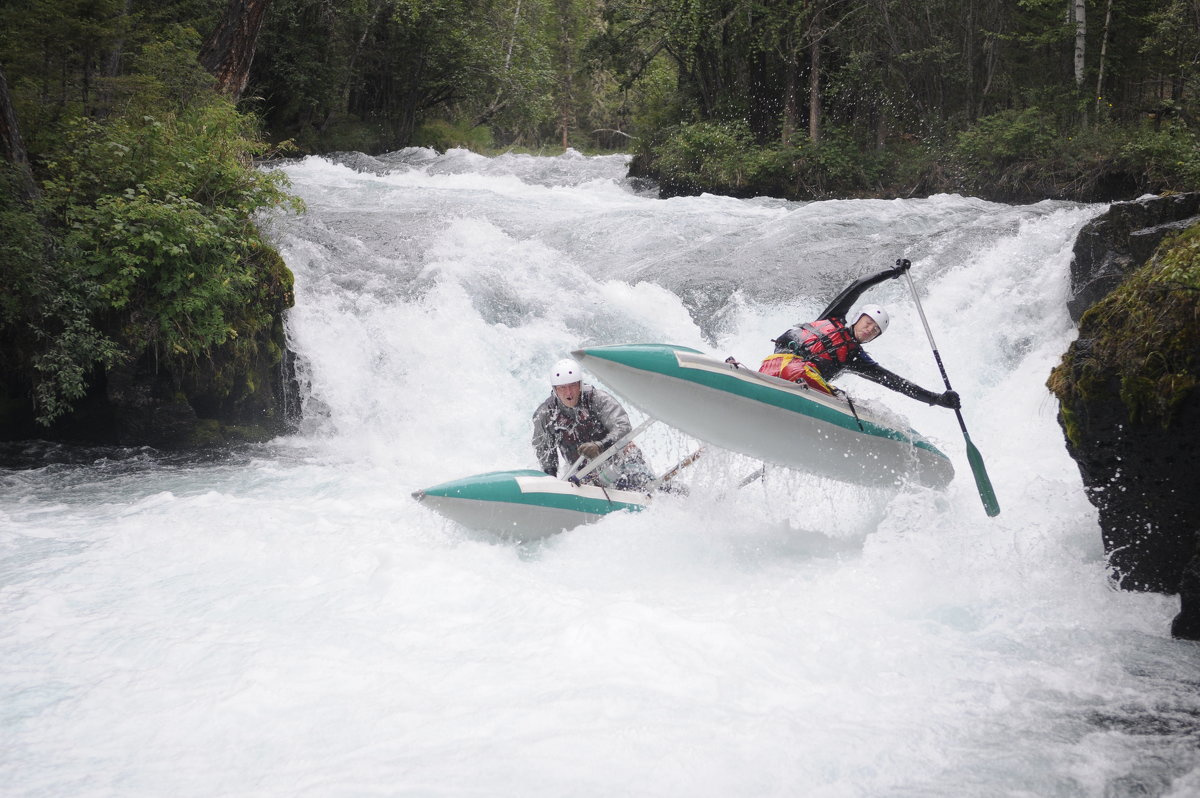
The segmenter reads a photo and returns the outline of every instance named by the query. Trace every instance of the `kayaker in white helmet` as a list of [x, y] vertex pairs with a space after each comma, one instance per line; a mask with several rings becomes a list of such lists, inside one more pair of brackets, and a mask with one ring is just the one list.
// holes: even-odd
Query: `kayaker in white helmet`
[[[582, 381], [582, 369], [576, 361], [564, 358], [554, 365], [550, 372], [551, 394], [534, 412], [532, 443], [543, 471], [557, 477], [561, 458], [569, 466], [581, 456], [594, 460], [609, 446], [630, 432], [632, 427], [626, 412], [610, 394]], [[595, 484], [606, 484], [606, 475], [617, 474], [610, 486], [620, 489], [636, 489], [653, 480], [654, 476], [637, 446], [631, 443], [607, 462], [602, 470], [588, 475], [583, 481]]]
[[901, 277], [909, 267], [908, 261], [902, 261], [899, 265], [853, 282], [812, 322], [798, 325], [774, 340], [775, 352], [762, 361], [759, 372], [807, 385], [826, 393], [834, 393], [828, 383], [845, 369], [891, 389], [929, 404], [954, 409], [960, 409], [960, 398], [954, 390], [939, 393], [925, 389], [881, 367], [861, 346], [885, 333], [890, 317], [882, 307], [872, 304], [864, 305], [854, 317], [854, 322], [849, 325], [850, 309], [866, 290], [886, 280]]

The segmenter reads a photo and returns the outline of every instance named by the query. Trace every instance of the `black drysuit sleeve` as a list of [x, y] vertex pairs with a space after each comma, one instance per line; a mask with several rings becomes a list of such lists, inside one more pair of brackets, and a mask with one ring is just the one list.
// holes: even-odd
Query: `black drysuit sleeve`
[[940, 394], [927, 390], [888, 370], [879, 365], [863, 350], [859, 349], [845, 364], [845, 369], [884, 386], [890, 389], [931, 405], [935, 404]]
[[840, 293], [822, 313], [817, 319], [843, 318], [851, 325], [853, 321], [846, 318], [851, 309], [860, 296], [868, 289], [886, 280], [899, 277], [903, 272], [894, 268], [885, 270], [874, 275], [858, 279]]

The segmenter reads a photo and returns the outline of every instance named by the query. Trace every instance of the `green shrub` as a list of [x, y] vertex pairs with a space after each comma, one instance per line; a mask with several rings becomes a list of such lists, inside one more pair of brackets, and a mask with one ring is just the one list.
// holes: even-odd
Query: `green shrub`
[[[14, 392], [23, 382], [32, 393], [41, 420], [46, 423], [69, 409], [72, 402], [85, 395], [89, 373], [96, 364], [110, 368], [122, 358], [120, 347], [95, 326], [93, 316], [99, 303], [96, 282], [62, 267], [54, 240], [39, 218], [36, 209], [18, 199], [16, 176], [10, 166], [0, 167], [0, 283], [5, 289], [0, 294], [0, 366], [11, 386], [3, 392], [7, 401], [15, 399]], [[25, 380], [18, 376], [27, 372]]]
[[[286, 195], [283, 173], [256, 170], [251, 158], [262, 151], [252, 123], [227, 101], [211, 94], [206, 102], [157, 116], [112, 116], [102, 121], [78, 118], [65, 125], [57, 151], [45, 164], [44, 194], [35, 213], [44, 246], [34, 247], [36, 267], [7, 251], [2, 266], [8, 297], [0, 309], [0, 329], [22, 357], [32, 387], [39, 421], [47, 424], [83, 395], [92, 370], [150, 350], [160, 362], [185, 364], [266, 329], [291, 282], [277, 275], [269, 248], [252, 221], [259, 210], [297, 204]], [[7, 226], [32, 237], [28, 223], [9, 206], [2, 217]]]
[[248, 268], [251, 254], [265, 245], [251, 219], [256, 210], [286, 204], [282, 173], [255, 171], [248, 157], [258, 151], [249, 121], [223, 100], [159, 118], [119, 119], [104, 123], [79, 119], [68, 131], [65, 152], [51, 164], [51, 177], [46, 182], [46, 205], [63, 226], [63, 251], [73, 270], [96, 285], [104, 312], [117, 311], [125, 314], [124, 340], [146, 342], [161, 354], [196, 354], [239, 334], [238, 325], [259, 324], [254, 314], [246, 315], [247, 302], [258, 275]]
[[1200, 190], [1200, 142], [1194, 132], [1181, 124], [1169, 124], [1157, 130], [1148, 130], [1143, 127], [1131, 135], [1116, 148], [1116, 160], [1120, 167], [1143, 176], [1150, 189], [1154, 190], [1171, 189], [1181, 191]]
[[155, 39], [146, 43], [131, 59], [133, 69], [131, 74], [115, 79], [122, 82], [116, 89], [129, 91], [127, 113], [154, 114], [165, 108], [173, 110], [185, 109], [197, 101], [203, 103], [214, 84], [214, 78], [201, 65], [196, 57], [201, 41], [200, 35], [192, 28], [182, 25], [172, 24], [166, 26]]
[[807, 186], [805, 195], [813, 198], [831, 196], [849, 196], [877, 188], [883, 176], [885, 160], [881, 154], [872, 149], [859, 146], [852, 138], [835, 128], [827, 128], [820, 141], [815, 143], [804, 138], [792, 167], [792, 177], [797, 186]]
[[652, 151], [660, 174], [664, 181], [698, 192], [730, 193], [737, 194], [760, 179], [764, 170], [769, 168], [771, 159], [765, 157], [755, 145], [748, 126], [742, 119], [734, 122], [716, 123], [708, 122], [683, 125]]
[[958, 134], [954, 152], [970, 171], [986, 176], [998, 175], [1014, 162], [1035, 160], [1053, 154], [1058, 137], [1051, 123], [1036, 107], [1019, 110], [1007, 110], [978, 120], [973, 127]]
[[15, 169], [5, 161], [0, 160], [0, 282], [7, 290], [0, 291], [0, 329], [17, 321], [25, 311], [20, 296], [12, 288], [35, 283], [44, 270], [43, 265], [48, 243], [46, 233], [34, 211], [19, 199], [19, 179]]
[[493, 141], [491, 130], [485, 126], [474, 126], [442, 120], [431, 120], [421, 125], [414, 134], [413, 145], [427, 147], [443, 152], [452, 148], [462, 148], [480, 152], [492, 147]]

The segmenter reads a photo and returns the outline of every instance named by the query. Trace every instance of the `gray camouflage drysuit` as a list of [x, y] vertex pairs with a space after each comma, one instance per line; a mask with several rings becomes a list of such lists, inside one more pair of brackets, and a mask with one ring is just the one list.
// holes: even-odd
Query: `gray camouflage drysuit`
[[[604, 450], [632, 430], [627, 413], [610, 394], [585, 383], [582, 387], [579, 403], [573, 408], [565, 407], [552, 390], [551, 395], [534, 411], [532, 443], [543, 471], [553, 476], [557, 475], [560, 453], [568, 466], [579, 457], [578, 447], [582, 442], [595, 441]], [[636, 445], [628, 444], [621, 453], [617, 454], [609, 461], [621, 475], [614, 486], [621, 489], [640, 487], [655, 478]], [[594, 474], [584, 481], [592, 481]]]

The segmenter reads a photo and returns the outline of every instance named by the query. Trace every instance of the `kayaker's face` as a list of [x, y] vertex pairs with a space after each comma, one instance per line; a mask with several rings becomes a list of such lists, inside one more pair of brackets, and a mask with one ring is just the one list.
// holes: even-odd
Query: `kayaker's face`
[[881, 333], [879, 326], [869, 315], [864, 314], [860, 316], [857, 322], [853, 325], [853, 329], [855, 337], [860, 343], [867, 343], [878, 337]]
[[554, 387], [555, 394], [561, 403], [567, 407], [573, 408], [579, 403], [581, 395], [581, 382], [567, 384]]

